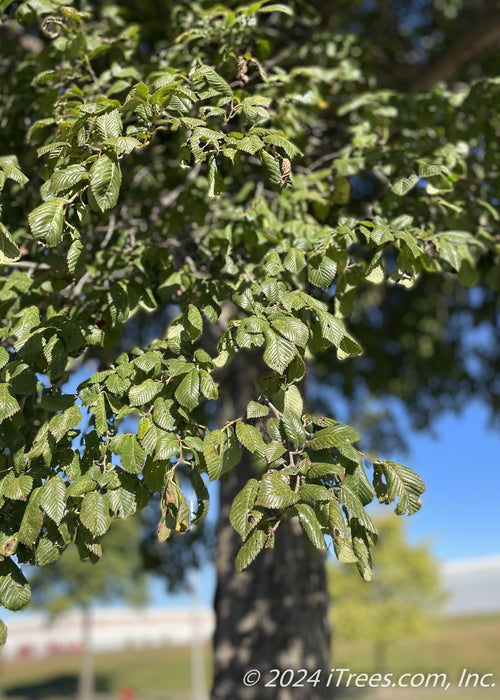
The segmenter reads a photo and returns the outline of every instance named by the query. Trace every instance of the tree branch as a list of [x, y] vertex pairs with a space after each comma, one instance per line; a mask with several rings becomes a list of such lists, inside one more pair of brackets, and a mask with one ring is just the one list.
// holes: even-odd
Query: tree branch
[[395, 86], [399, 83], [405, 86], [410, 92], [419, 92], [428, 90], [439, 81], [450, 79], [462, 67], [481, 54], [499, 45], [500, 41], [500, 3], [495, 3], [495, 7], [479, 8], [469, 15], [467, 25], [471, 28], [452, 43], [439, 55], [434, 58], [426, 66], [400, 66], [389, 74], [379, 79], [379, 87], [390, 87]]
[[500, 10], [497, 5], [496, 11], [489, 13], [473, 26], [467, 34], [456, 41], [436, 60], [418, 74], [411, 85], [412, 91], [425, 91], [441, 80], [445, 80], [453, 76], [456, 71], [480, 54], [496, 46], [498, 48], [500, 41]]

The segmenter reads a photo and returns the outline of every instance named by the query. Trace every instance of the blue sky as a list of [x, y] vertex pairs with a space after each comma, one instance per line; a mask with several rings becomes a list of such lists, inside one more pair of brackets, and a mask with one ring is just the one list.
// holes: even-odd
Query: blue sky
[[405, 462], [417, 471], [427, 484], [422, 509], [408, 520], [408, 531], [411, 538], [428, 540], [435, 555], [441, 559], [456, 559], [500, 553], [498, 514], [499, 510], [498, 497], [500, 490], [500, 434], [498, 428], [488, 425], [488, 412], [485, 406], [478, 402], [471, 402], [459, 415], [445, 414], [435, 425], [436, 439], [421, 433], [413, 433], [409, 441], [411, 452]]

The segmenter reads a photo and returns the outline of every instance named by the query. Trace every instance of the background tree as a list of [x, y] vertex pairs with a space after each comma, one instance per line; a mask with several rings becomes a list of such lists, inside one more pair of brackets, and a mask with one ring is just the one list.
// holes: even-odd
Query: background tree
[[125, 601], [138, 606], [147, 600], [146, 581], [142, 558], [140, 554], [141, 531], [137, 515], [126, 520], [116, 520], [96, 545], [103, 548], [106, 554], [100, 566], [93, 565], [90, 561], [82, 561], [76, 546], [69, 546], [64, 556], [42, 570], [41, 568], [31, 581], [35, 604], [41, 607], [48, 613], [55, 616], [75, 607], [81, 611], [82, 640], [81, 661], [78, 689], [78, 700], [91, 700], [94, 696], [93, 643], [92, 620], [94, 614], [91, 609], [92, 603]]
[[[363, 508], [374, 498], [397, 503], [397, 513], [416, 511], [423, 485], [413, 471], [387, 460], [375, 460], [368, 480], [369, 460], [355, 447], [357, 432], [335, 421], [335, 397], [342, 394], [356, 409], [368, 394], [400, 396], [417, 424], [424, 427], [443, 406], [459, 404], [475, 390], [498, 408], [498, 344], [476, 354], [482, 371], [471, 365], [464, 329], [483, 321], [498, 335], [495, 307], [500, 267], [497, 234], [498, 162], [497, 69], [490, 38], [458, 60], [454, 45], [491, 2], [293, 2], [290, 8], [268, 3], [134, 2], [31, 0], [18, 4], [5, 1], [0, 52], [3, 204], [0, 248], [2, 252], [0, 377], [1, 461], [0, 603], [12, 609], [27, 604], [30, 592], [18, 565], [47, 562], [74, 541], [84, 555], [96, 556], [95, 539], [106, 531], [112, 518], [130, 515], [160, 493], [158, 536], [162, 541], [201, 524], [208, 509], [206, 479], [221, 480], [214, 697], [259, 697], [260, 688], [242, 689], [241, 678], [248, 665], [315, 669], [328, 666], [327, 592], [323, 557], [311, 555], [310, 542], [322, 552], [329, 534], [337, 553], [349, 551], [365, 578], [370, 578], [370, 551], [377, 529]], [[455, 81], [427, 91], [409, 78], [447, 55], [456, 57], [438, 77]], [[91, 375], [74, 393], [63, 389], [69, 376], [86, 361]], [[316, 417], [305, 405], [306, 360], [309, 404], [325, 414]], [[309, 688], [303, 691], [318, 699], [327, 689]], [[127, 415], [139, 419], [135, 429], [123, 426]], [[478, 284], [473, 304], [466, 290]], [[194, 510], [185, 498], [196, 491]]]
[[396, 640], [424, 635], [432, 630], [437, 621], [444, 596], [440, 583], [438, 566], [425, 544], [411, 545], [406, 539], [402, 520], [391, 517], [375, 520], [380, 535], [374, 555], [374, 579], [368, 586], [351, 566], [328, 565], [329, 588], [332, 601], [331, 618], [337, 639], [349, 641], [367, 641], [374, 645], [374, 671], [383, 674], [387, 671], [387, 652]]

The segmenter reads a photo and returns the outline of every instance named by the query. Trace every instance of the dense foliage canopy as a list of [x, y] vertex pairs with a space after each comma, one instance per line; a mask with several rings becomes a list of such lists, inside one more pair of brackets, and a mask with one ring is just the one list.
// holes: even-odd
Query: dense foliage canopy
[[[483, 77], [408, 95], [397, 90], [402, 76], [388, 74], [391, 52], [407, 57], [417, 50], [399, 29], [398, 42], [379, 41], [379, 56], [348, 15], [355, 10], [369, 24], [371, 3], [345, 3], [342, 26], [310, 4], [176, 2], [171, 4], [42, 0], [1, 2], [5, 18], [0, 59], [1, 186], [3, 195], [0, 229], [0, 308], [4, 321], [0, 329], [0, 604], [13, 611], [27, 605], [31, 593], [19, 565], [52, 563], [74, 541], [83, 557], [100, 558], [100, 539], [114, 518], [126, 518], [161, 493], [158, 536], [163, 541], [200, 523], [208, 511], [207, 479], [219, 480], [249, 451], [256, 471], [234, 502], [230, 522], [244, 540], [235, 565], [241, 570], [273, 542], [279, 523], [296, 515], [316, 548], [326, 549], [325, 536], [330, 536], [340, 561], [356, 561], [363, 578], [371, 577], [370, 550], [377, 530], [364, 508], [375, 498], [410, 514], [419, 509], [423, 483], [412, 470], [389, 460], [369, 461], [355, 446], [359, 434], [331, 417], [313, 415], [303, 406], [306, 370], [355, 398], [360, 390], [390, 389], [426, 420], [429, 394], [465, 392], [476, 381], [456, 348], [462, 341], [445, 326], [450, 309], [461, 304], [454, 292], [484, 282], [476, 309], [487, 314], [500, 280], [500, 260], [497, 237], [499, 79]], [[234, 413], [228, 389], [236, 356], [252, 367], [253, 397], [242, 416]], [[74, 392], [67, 391], [66, 381], [84, 362], [91, 374]], [[429, 37], [435, 30], [422, 22], [413, 37]], [[498, 386], [487, 381], [485, 391], [498, 401]]]

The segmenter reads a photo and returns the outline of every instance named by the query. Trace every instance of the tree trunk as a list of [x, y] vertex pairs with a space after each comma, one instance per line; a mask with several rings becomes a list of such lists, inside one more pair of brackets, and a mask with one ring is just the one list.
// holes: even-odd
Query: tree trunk
[[[256, 700], [261, 698], [315, 700], [332, 697], [332, 689], [324, 686], [330, 667], [330, 634], [328, 620], [328, 600], [323, 556], [313, 550], [296, 518], [278, 527], [274, 549], [263, 551], [246, 571], [235, 574], [234, 561], [242, 540], [229, 524], [229, 511], [234, 496], [247, 480], [249, 474], [241, 463], [231, 481], [221, 485], [221, 507], [218, 531], [218, 552], [216, 565], [218, 580], [215, 600], [216, 626], [214, 641], [214, 683], [212, 691], [212, 700]], [[283, 684], [300, 680], [302, 674], [297, 674], [298, 669], [307, 669], [309, 676], [317, 669], [323, 669], [317, 686], [305, 682], [303, 687], [279, 687], [279, 677], [274, 688], [263, 687], [275, 674], [269, 675], [270, 669], [294, 669], [295, 675], [287, 674], [283, 678]], [[243, 680], [245, 673], [253, 669], [259, 670], [262, 680], [252, 687], [245, 687]]]
[[88, 605], [83, 605], [81, 621], [82, 627], [82, 649], [80, 663], [80, 672], [78, 684], [78, 700], [93, 700], [94, 690], [94, 674], [93, 661], [92, 638], [92, 614]]
[[382, 642], [378, 641], [380, 642], [375, 642], [374, 649], [374, 672], [380, 674], [385, 675], [387, 667], [387, 656], [388, 646], [386, 642]]
[[[259, 699], [287, 700], [291, 698], [318, 700], [332, 697], [332, 688], [327, 688], [325, 681], [330, 669], [330, 633], [328, 619], [328, 598], [324, 556], [313, 548], [296, 518], [280, 525], [276, 533], [275, 548], [262, 551], [243, 573], [235, 573], [235, 557], [243, 541], [230, 525], [229, 513], [234, 497], [252, 475], [250, 461], [247, 454], [220, 487], [220, 509], [218, 525], [216, 570], [218, 580], [215, 599], [216, 625], [214, 640], [214, 678], [212, 700], [255, 700]], [[255, 362], [234, 367], [226, 385], [230, 383], [234, 416], [243, 415], [252, 390], [252, 376], [256, 371]], [[270, 669], [293, 670], [283, 677], [282, 684], [289, 686], [302, 679], [303, 687], [280, 687], [280, 677], [275, 681], [276, 687], [264, 687], [276, 674], [269, 674]], [[315, 685], [305, 682], [298, 669], [307, 669], [308, 675], [321, 668], [321, 682]], [[253, 686], [244, 686], [244, 674], [253, 669], [261, 672], [261, 680]]]

